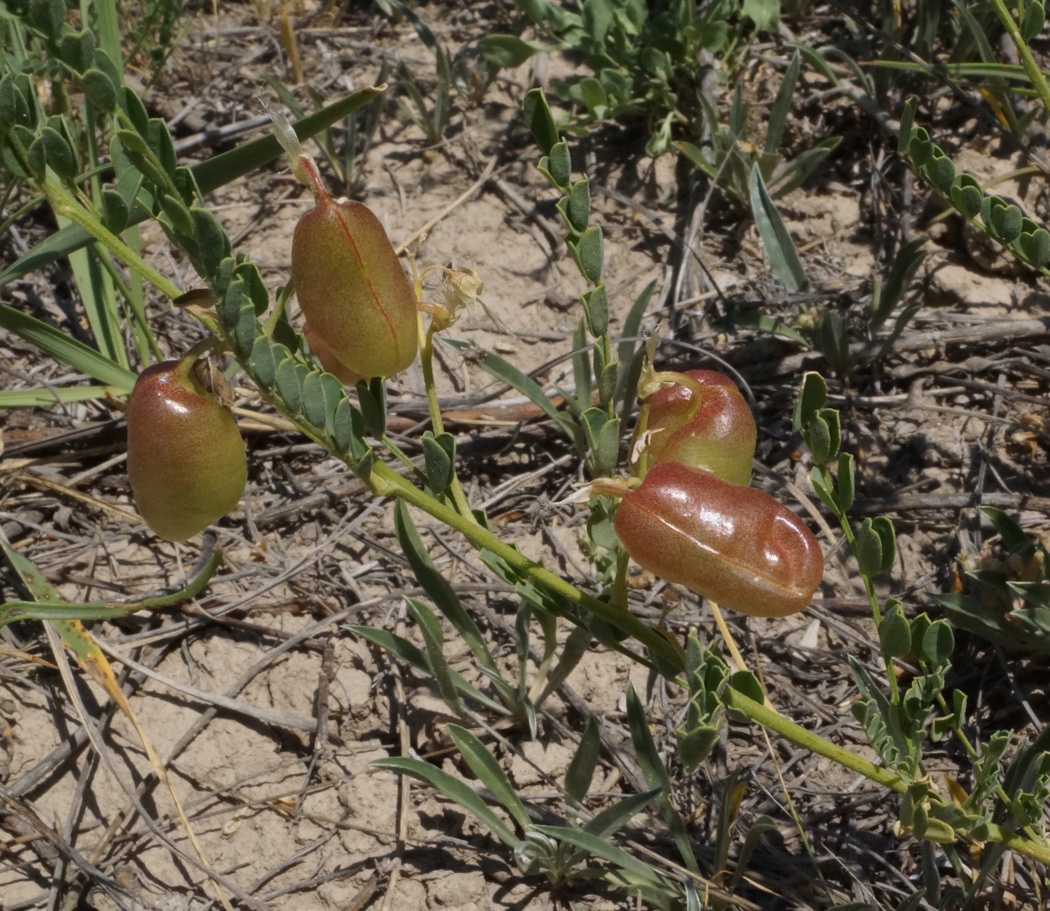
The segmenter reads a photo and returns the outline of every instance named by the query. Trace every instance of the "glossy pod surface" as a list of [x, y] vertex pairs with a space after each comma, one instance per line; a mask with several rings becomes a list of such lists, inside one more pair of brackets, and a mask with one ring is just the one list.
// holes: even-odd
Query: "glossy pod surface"
[[725, 375], [711, 370], [692, 370], [683, 375], [696, 383], [696, 389], [682, 383], [660, 388], [649, 398], [645, 423], [638, 428], [648, 434], [635, 467], [635, 474], [642, 478], [652, 466], [665, 462], [677, 462], [706, 470], [733, 484], [746, 485], [750, 479], [757, 434], [755, 422], [748, 404], [735, 384]]
[[682, 584], [728, 608], [755, 616], [769, 617], [790, 615], [806, 608], [823, 576], [823, 557], [817, 540], [797, 516], [762, 491], [730, 484], [702, 470], [667, 461], [650, 469], [640, 487], [626, 494], [619, 505], [615, 525], [618, 536], [632, 558], [644, 568], [669, 581]]
[[171, 541], [186, 540], [233, 509], [243, 493], [247, 476], [245, 447], [234, 420], [213, 394], [206, 392], [190, 375], [190, 366], [184, 361], [165, 361], [147, 368], [139, 377], [130, 398], [127, 414], [128, 455], [128, 477], [137, 508], [149, 527], [159, 536]]
[[378, 218], [365, 206], [356, 202], [336, 202], [322, 189], [315, 190], [316, 207], [301, 218], [294, 230], [291, 271], [299, 304], [312, 331], [321, 338], [334, 357], [354, 373], [364, 377], [391, 376], [407, 368], [415, 358], [417, 347], [416, 295]]

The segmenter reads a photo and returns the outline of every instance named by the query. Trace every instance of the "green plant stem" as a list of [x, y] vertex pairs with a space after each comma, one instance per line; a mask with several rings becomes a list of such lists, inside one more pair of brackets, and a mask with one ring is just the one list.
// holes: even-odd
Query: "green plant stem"
[[[725, 705], [744, 714], [750, 719], [775, 732], [794, 744], [858, 773], [878, 784], [901, 795], [909, 791], [909, 784], [890, 770], [880, 767], [786, 719], [773, 709], [763, 705], [731, 687], [727, 687], [722, 696]], [[994, 823], [988, 823], [989, 833], [988, 841], [996, 843], [1050, 866], [1050, 845], [1042, 844]]]
[[412, 461], [406, 453], [401, 450], [388, 434], [384, 434], [380, 440], [383, 444], [403, 465], [423, 482], [426, 482], [426, 476]]
[[796, 745], [825, 757], [899, 794], [905, 794], [908, 789], [907, 783], [892, 771], [878, 766], [790, 721], [773, 709], [751, 699], [732, 687], [727, 687], [722, 696], [725, 705], [746, 715], [752, 720], [774, 731]]
[[209, 582], [222, 561], [223, 552], [217, 548], [203, 570], [183, 588], [174, 593], [125, 603], [72, 603], [41, 600], [25, 601], [19, 600], [6, 602], [0, 606], [0, 627], [19, 620], [32, 619], [43, 621], [93, 620], [118, 618], [142, 610], [168, 608], [193, 598], [202, 591]]
[[1047, 112], [1050, 112], [1050, 86], [1037, 65], [1031, 52], [1020, 32], [1017, 22], [1007, 8], [1003, 0], [988, 0], [1016, 47], [1025, 73], [1035, 89]]
[[170, 299], [178, 298], [183, 292], [145, 261], [116, 235], [107, 229], [99, 218], [79, 204], [69, 191], [49, 170], [39, 187], [56, 214], [63, 216], [87, 231], [117, 257], [124, 261], [128, 267], [155, 286]]
[[[871, 608], [876, 629], [881, 625], [882, 616], [874, 586], [869, 576], [861, 574], [862, 579]], [[882, 658], [893, 701], [896, 705], [900, 703], [900, 692], [896, 676], [891, 658], [883, 653]], [[835, 509], [836, 514], [850, 549], [856, 556], [856, 539], [845, 512], [839, 509]], [[834, 482], [825, 463], [818, 466], [824, 486], [831, 491], [835, 489]]]
[[294, 290], [293, 282], [289, 282], [282, 287], [280, 293], [272, 310], [268, 316], [263, 329], [265, 336], [272, 337], [278, 323], [287, 308], [287, 304]]
[[[148, 325], [144, 310], [140, 307], [135, 305], [132, 290], [128, 285], [109, 257], [102, 254], [97, 245], [93, 243], [97, 260], [106, 272], [125, 301], [126, 307], [139, 331], [141, 336], [145, 339], [149, 347], [149, 352], [158, 362], [164, 358]], [[140, 349], [140, 355], [144, 354]]]
[[[444, 432], [443, 420], [437, 394], [433, 366], [433, 341], [435, 328], [433, 318], [425, 333], [421, 333], [420, 357], [427, 397], [428, 407], [435, 436]], [[454, 469], [449, 489], [459, 513], [478, 524], [472, 510], [467, 500], [457, 473]]]
[[585, 609], [622, 631], [631, 635], [678, 671], [684, 670], [684, 655], [671, 641], [636, 618], [628, 611], [587, 594], [557, 574], [536, 563], [477, 523], [473, 518], [463, 515], [411, 484], [382, 462], [376, 462], [368, 481], [375, 494], [383, 496], [396, 496], [415, 506], [464, 535], [476, 548], [490, 551], [515, 569], [530, 577], [546, 589]]

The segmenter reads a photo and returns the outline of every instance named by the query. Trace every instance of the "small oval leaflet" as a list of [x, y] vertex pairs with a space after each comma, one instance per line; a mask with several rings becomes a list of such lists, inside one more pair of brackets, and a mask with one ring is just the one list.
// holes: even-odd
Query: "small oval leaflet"
[[315, 428], [324, 429], [326, 425], [327, 411], [324, 389], [320, 371], [310, 371], [306, 376], [302, 384], [302, 396], [301, 411], [306, 418]]
[[276, 390], [290, 410], [298, 411], [302, 396], [302, 390], [301, 383], [294, 359], [289, 358], [278, 364], [276, 380]]
[[255, 340], [250, 357], [250, 361], [256, 380], [269, 389], [276, 385], [277, 371], [277, 360], [275, 347], [267, 337], [261, 336]]

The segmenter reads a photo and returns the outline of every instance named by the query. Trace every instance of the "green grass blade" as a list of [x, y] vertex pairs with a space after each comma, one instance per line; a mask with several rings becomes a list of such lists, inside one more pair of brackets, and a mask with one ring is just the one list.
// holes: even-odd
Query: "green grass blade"
[[403, 637], [383, 629], [356, 625], [348, 625], [343, 627], [358, 635], [426, 674], [433, 674], [429, 661], [423, 651]]
[[738, 326], [755, 329], [776, 336], [794, 341], [806, 348], [811, 348], [809, 340], [785, 322], [777, 318], [761, 313], [757, 306], [734, 308], [732, 312], [733, 318]]
[[[25, 592], [32, 600], [24, 603], [34, 610], [44, 610], [48, 608], [59, 611], [65, 606], [59, 593], [33, 563], [10, 544], [6, 536], [0, 530], [0, 549], [16, 574]], [[77, 619], [55, 619], [51, 621], [67, 647], [81, 660], [89, 660], [97, 651], [97, 646]], [[0, 609], [0, 626], [7, 624], [4, 616], [12, 612], [5, 603]]]
[[101, 383], [119, 390], [121, 394], [129, 394], [137, 377], [132, 371], [112, 361], [93, 349], [44, 322], [21, 312], [8, 305], [0, 304], [0, 327], [20, 337], [55, 359], [79, 372], [88, 374]]
[[[58, 599], [58, 594], [31, 562], [20, 554], [4, 540], [0, 545], [35, 600], [27, 601], [10, 601], [0, 605], [0, 626], [19, 620], [30, 619], [45, 621], [75, 621], [119, 618], [142, 610], [170, 608], [194, 597], [204, 589], [221, 563], [223, 555], [221, 549], [216, 549], [202, 570], [184, 587], [171, 594], [125, 602], [65, 602]], [[41, 599], [41, 594], [50, 596]]]
[[776, 170], [770, 181], [769, 187], [772, 188], [772, 197], [779, 198], [786, 195], [796, 188], [814, 172], [819, 165], [840, 143], [842, 137], [829, 137], [811, 148], [803, 152]]
[[58, 592], [35, 565], [19, 551], [12, 546], [4, 533], [0, 529], [0, 545], [5, 557], [16, 573], [26, 592], [35, 602], [46, 603], [61, 603], [61, 598]]
[[653, 884], [659, 884], [660, 880], [657, 874], [647, 865], [622, 849], [589, 832], [568, 827], [534, 825], [532, 828], [540, 833], [582, 849], [593, 855], [609, 862]]
[[923, 235], [902, 245], [898, 251], [885, 278], [877, 307], [869, 315], [869, 323], [873, 332], [877, 332], [884, 324], [903, 297], [917, 270], [925, 259], [926, 254], [923, 248], [930, 237]]
[[518, 824], [524, 829], [530, 821], [527, 809], [517, 794], [510, 780], [495, 758], [478, 737], [458, 725], [449, 724], [447, 728], [448, 732], [467, 764], [481, 782], [503, 805]]
[[127, 390], [109, 386], [86, 386], [39, 388], [0, 391], [0, 409], [46, 407], [59, 403], [64, 404], [105, 398], [108, 394], [117, 397], [127, 394]]
[[644, 709], [631, 683], [627, 691], [627, 711], [629, 727], [638, 763], [650, 788], [660, 791], [657, 801], [665, 822], [685, 864], [692, 872], [699, 873], [699, 869], [684, 822], [670, 801], [671, 782], [665, 765], [659, 754], [649, 729]]
[[[424, 673], [432, 676], [432, 669], [424, 653], [415, 645], [402, 637], [383, 629], [354, 625], [346, 625], [347, 629], [409, 664]], [[449, 673], [454, 684], [461, 694], [475, 702], [503, 716], [508, 714], [505, 706], [487, 696], [467, 681], [457, 672], [450, 668]]]
[[582, 803], [590, 788], [599, 755], [601, 743], [596, 716], [591, 714], [588, 719], [578, 747], [567, 769], [564, 780], [565, 793], [578, 803]]
[[512, 848], [517, 846], [520, 840], [515, 834], [496, 814], [475, 791], [466, 784], [441, 770], [423, 761], [406, 757], [393, 757], [373, 761], [370, 765], [375, 768], [389, 769], [413, 777], [435, 788], [446, 797], [458, 804], [472, 814], [506, 844]]
[[[283, 152], [274, 136], [268, 134], [255, 140], [243, 144], [234, 149], [194, 165], [192, 170], [201, 192], [205, 194], [263, 166], [278, 158]], [[305, 141], [379, 96], [385, 91], [385, 87], [368, 87], [357, 91], [292, 124], [293, 129], [300, 140]]]
[[[945, 63], [932, 66], [925, 62], [894, 60], [864, 61], [864, 66], [869, 67], [921, 73], [933, 72], [946, 76], [954, 81], [967, 78], [989, 80], [989, 84], [999, 79], [1013, 79], [1031, 84], [1030, 80], [1022, 65], [992, 62]], [[1050, 69], [1040, 70], [1044, 77], [1050, 78]]]
[[[129, 363], [121, 332], [119, 313], [112, 279], [101, 267], [90, 246], [70, 253], [69, 260], [76, 285], [90, 329], [101, 354], [111, 361], [123, 367], [128, 367]], [[63, 225], [72, 224], [62, 217], [57, 221]]]
[[706, 903], [702, 900], [695, 884], [691, 878], [686, 877], [684, 880], [684, 885], [686, 901], [685, 911], [706, 911]]
[[800, 52], [796, 49], [786, 70], [776, 97], [770, 111], [764, 150], [767, 155], [774, 155], [779, 148], [790, 111], [800, 67]]
[[[122, 367], [129, 367], [129, 361], [121, 330], [120, 314], [112, 278], [102, 267], [91, 250], [80, 250], [70, 255], [69, 260], [90, 328], [101, 353]], [[115, 0], [96, 0], [94, 7], [96, 30], [99, 48], [114, 62], [117, 73], [123, 78], [123, 52], [118, 12]], [[94, 133], [90, 132], [88, 145], [89, 165], [93, 171], [98, 170], [99, 158]], [[98, 204], [98, 180], [94, 178], [88, 182], [92, 187], [92, 196]], [[72, 224], [66, 219], [60, 216], [56, 220], [60, 229]], [[94, 125], [94, 112], [89, 108], [87, 113], [89, 126]]]
[[590, 642], [593, 634], [586, 626], [577, 626], [571, 631], [564, 644], [560, 658], [549, 675], [542, 692], [534, 701], [537, 706], [542, 705], [550, 695], [562, 685], [584, 656], [590, 649]]
[[[125, 301], [130, 317], [129, 321], [134, 345], [140, 360], [143, 364], [164, 359], [150, 328], [146, 315], [146, 304], [144, 280], [138, 272], [131, 271], [128, 275], [127, 296]], [[141, 253], [140, 235], [138, 226], [131, 226], [124, 232], [124, 240], [136, 254]]]
[[399, 542], [417, 580], [436, 606], [462, 637], [477, 659], [483, 666], [498, 674], [498, 669], [483, 635], [450, 584], [437, 570], [426, 551], [403, 501], [399, 500], [395, 512], [395, 528]]
[[472, 723], [474, 721], [463, 705], [451, 676], [451, 672], [444, 655], [444, 639], [440, 621], [426, 605], [414, 599], [406, 599], [410, 611], [422, 634], [430, 669], [441, 696], [450, 710], [458, 717]]
[[968, 4], [956, 1], [955, 6], [962, 22], [972, 38], [982, 60], [987, 63], [995, 63], [996, 57], [985, 28], [975, 17]]
[[839, 81], [837, 77], [824, 58], [819, 50], [805, 45], [787, 41], [786, 46], [792, 48], [797, 52], [800, 52], [810, 65], [833, 85], [838, 85]]
[[614, 401], [620, 403], [620, 423], [626, 427], [637, 404], [637, 386], [642, 364], [642, 344], [633, 340], [640, 334], [642, 320], [656, 287], [655, 279], [646, 286], [635, 300], [624, 322], [622, 337], [627, 340], [619, 342], [617, 349], [617, 358], [620, 365], [617, 378]]
[[120, 23], [120, 14], [115, 0], [94, 0], [94, 9], [99, 46], [110, 58], [116, 65], [117, 72], [123, 77], [123, 68], [120, 64], [124, 61]]
[[744, 842], [739, 851], [733, 876], [730, 882], [730, 887], [735, 888], [743, 878], [752, 855], [760, 842], [762, 835], [777, 828], [775, 821], [767, 815], [762, 815], [748, 827]]
[[767, 190], [758, 167], [753, 167], [749, 179], [749, 189], [752, 212], [768, 258], [776, 276], [789, 290], [797, 292], [808, 290], [809, 282], [797, 251], [780, 214]]
[[604, 809], [583, 827], [583, 831], [587, 832], [599, 838], [605, 838], [613, 834], [662, 793], [661, 789], [657, 788], [640, 794], [631, 795]]
[[[575, 442], [575, 435], [570, 428], [571, 419], [557, 409], [537, 382], [502, 358], [488, 351], [482, 351], [476, 362], [481, 368], [528, 398], [556, 422], [558, 426], [565, 430], [570, 439]], [[441, 338], [441, 341], [459, 353], [465, 353], [472, 348], [471, 343], [461, 340]]]

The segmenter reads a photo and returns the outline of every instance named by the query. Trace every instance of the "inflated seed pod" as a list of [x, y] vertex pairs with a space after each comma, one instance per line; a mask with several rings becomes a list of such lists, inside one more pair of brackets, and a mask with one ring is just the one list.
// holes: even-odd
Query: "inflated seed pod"
[[194, 535], [233, 509], [243, 494], [247, 477], [246, 448], [234, 420], [215, 393], [207, 390], [195, 374], [196, 355], [181, 359], [161, 362], [144, 370], [134, 385], [127, 412], [128, 476], [136, 506], [145, 522], [157, 535], [171, 541], [182, 541]]
[[303, 335], [317, 359], [325, 371], [332, 374], [345, 386], [354, 387], [358, 381], [366, 378], [349, 369], [337, 359], [320, 336], [306, 323], [303, 328]]
[[658, 373], [653, 377], [678, 378], [674, 385], [661, 385], [643, 404], [632, 448], [632, 472], [643, 479], [652, 466], [665, 462], [677, 462], [706, 470], [731, 483], [745, 485], [749, 482], [757, 435], [755, 422], [749, 406], [736, 385], [726, 375], [710, 370], [692, 370], [682, 374]]
[[300, 218], [293, 235], [291, 270], [298, 301], [308, 323], [336, 359], [354, 373], [364, 377], [391, 376], [407, 368], [415, 358], [417, 347], [417, 297], [379, 220], [363, 203], [334, 200], [324, 189], [311, 162], [301, 162], [310, 181], [316, 207]]
[[681, 584], [728, 608], [760, 617], [786, 616], [806, 608], [823, 576], [823, 556], [815, 538], [796, 515], [762, 491], [729, 483], [708, 472], [673, 462], [664, 462], [651, 468], [640, 486], [622, 497], [615, 521], [616, 533], [632, 558], [644, 568], [671, 582]]

